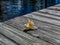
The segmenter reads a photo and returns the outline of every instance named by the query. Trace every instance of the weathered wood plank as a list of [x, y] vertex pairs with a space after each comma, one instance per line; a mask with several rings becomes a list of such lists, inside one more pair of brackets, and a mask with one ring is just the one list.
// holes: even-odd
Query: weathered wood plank
[[[34, 20], [35, 23], [35, 22], [37, 27], [39, 27], [39, 29], [35, 31], [32, 31], [30, 32], [30, 31], [28, 32], [30, 35], [33, 35], [34, 37], [39, 37], [45, 40], [50, 42], [53, 43], [53, 44], [56, 43], [57, 44], [57, 41], [59, 39], [59, 37], [56, 37], [59, 36], [60, 32], [59, 30], [60, 30], [60, 27], [59, 28], [57, 26], [54, 26], [50, 24], [50, 25], [39, 21], [37, 20]], [[19, 17], [6, 22], [5, 22], [7, 24], [8, 23], [8, 25], [12, 26], [13, 27], [17, 28], [17, 29], [21, 29], [19, 27], [23, 28], [24, 23], [26, 23], [26, 21], [25, 20], [29, 19], [25, 17]], [[23, 31], [23, 30], [20, 30]], [[57, 29], [59, 29], [57, 30]], [[45, 36], [45, 35], [47, 35]], [[58, 35], [56, 36], [56, 35]], [[43, 35], [43, 36], [42, 35]], [[55, 42], [54, 41], [55, 41]]]
[[49, 7], [46, 8], [52, 10], [60, 11], [60, 4], [57, 5]]
[[31, 14], [29, 15], [25, 15], [25, 17], [33, 18], [44, 22], [50, 23], [55, 25], [60, 26], [60, 21], [51, 19], [44, 17], [40, 17], [36, 15]]
[[[19, 17], [5, 22], [4, 23], [16, 28], [19, 28], [20, 30], [20, 27], [23, 28], [24, 25], [27, 21], [28, 18], [24, 17]], [[36, 25], [42, 28], [46, 28], [52, 30], [54, 30], [60, 32], [60, 27], [53, 25], [48, 23], [42, 22], [38, 20], [33, 19]], [[22, 25], [20, 26], [18, 25]], [[31, 19], [31, 18], [30, 17], [30, 19]], [[39, 26], [39, 24], [40, 24], [40, 25]], [[24, 30], [25, 29], [23, 29], [23, 30]]]
[[60, 17], [59, 17], [52, 15], [44, 13], [38, 12], [34, 12], [31, 14], [38, 16], [40, 16], [52, 19], [56, 20], [60, 20]]
[[11, 41], [2, 35], [0, 33], [0, 45], [17, 45], [17, 44]]
[[56, 4], [58, 5], [51, 6], [46, 8], [46, 9], [51, 8], [55, 8], [60, 7], [60, 4]]
[[[40, 45], [45, 45], [43, 44], [49, 45], [47, 44], [51, 45], [50, 44], [41, 40], [31, 36], [30, 35], [23, 32], [15, 29], [10, 26], [7, 25], [7, 27], [4, 23], [3, 25], [0, 25], [0, 33], [1, 33], [13, 40], [22, 45], [33, 45], [31, 44], [36, 43]], [[8, 27], [9, 27], [9, 28], [8, 29]]]
[[[6, 36], [15, 41], [19, 44], [23, 45], [25, 45], [23, 44], [28, 45], [28, 42], [23, 39], [10, 31], [9, 32], [10, 28], [5, 27], [1, 27], [4, 25], [1, 26], [0, 24], [0, 33], [4, 34]], [[13, 28], [12, 30], [14, 30]]]
[[51, 10], [47, 9], [45, 9], [37, 11], [40, 12], [47, 14], [58, 16], [60, 17], [60, 11]]
[[60, 8], [58, 7], [51, 7], [47, 8], [47, 9], [51, 10], [60, 11]]
[[59, 7], [60, 7], [60, 4], [58, 4], [54, 6]]

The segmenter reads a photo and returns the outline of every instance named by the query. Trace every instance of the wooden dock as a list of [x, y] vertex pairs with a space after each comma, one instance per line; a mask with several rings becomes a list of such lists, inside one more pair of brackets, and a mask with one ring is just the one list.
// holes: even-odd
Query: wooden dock
[[[4, 45], [60, 45], [60, 4], [54, 6], [52, 6], [45, 9], [40, 10], [35, 12], [33, 12], [29, 14], [27, 14], [23, 16], [17, 17], [13, 19], [11, 19], [7, 21], [0, 23], [0, 44], [2, 45], [6, 44]], [[30, 31], [26, 32], [22, 31], [25, 29], [23, 28], [24, 24], [28, 21], [26, 20], [29, 19], [33, 20], [38, 28], [38, 30]]]

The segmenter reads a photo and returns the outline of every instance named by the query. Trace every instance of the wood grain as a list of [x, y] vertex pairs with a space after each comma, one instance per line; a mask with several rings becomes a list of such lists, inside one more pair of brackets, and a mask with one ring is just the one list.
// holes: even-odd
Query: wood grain
[[31, 45], [35, 43], [37, 43], [41, 45], [45, 45], [43, 44], [49, 45], [47, 44], [51, 45], [50, 44], [44, 41], [31, 36], [30, 35], [16, 29], [11, 27], [12, 26], [5, 25], [7, 24], [4, 24], [0, 25], [0, 33], [4, 34], [4, 35], [13, 40], [19, 44], [24, 45]]
[[18, 45], [12, 41], [8, 39], [2, 35], [0, 33], [0, 45]]

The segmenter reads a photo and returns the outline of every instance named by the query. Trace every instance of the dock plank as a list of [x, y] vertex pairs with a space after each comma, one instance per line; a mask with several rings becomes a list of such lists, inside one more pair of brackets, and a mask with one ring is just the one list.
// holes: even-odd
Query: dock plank
[[58, 4], [54, 6], [59, 7], [60, 7], [60, 4]]
[[45, 22], [53, 24], [57, 26], [60, 26], [60, 21], [52, 19], [47, 18], [45, 17], [41, 17], [40, 15], [40, 17], [36, 15], [31, 14], [29, 15], [24, 15], [27, 17], [32, 18]]
[[47, 9], [51, 10], [60, 11], [60, 7], [58, 6], [51, 6], [53, 7], [48, 7]]
[[45, 45], [43, 44], [49, 45], [47, 44], [51, 45], [50, 44], [44, 41], [31, 36], [30, 35], [23, 32], [15, 29], [10, 26], [6, 25], [7, 24], [4, 24], [0, 25], [0, 33], [1, 33], [13, 40], [17, 42], [18, 44], [23, 45], [31, 45], [35, 43], [39, 44], [40, 45]]
[[[60, 27], [58, 28], [58, 26], [54, 26], [55, 25], [47, 24], [47, 23], [44, 23], [37, 20], [34, 20], [35, 23], [35, 22], [37, 27], [39, 27], [39, 29], [35, 31], [31, 31], [31, 32], [29, 31], [28, 34], [29, 34], [35, 37], [40, 37], [42, 39], [50, 42], [50, 43], [53, 43], [53, 44], [56, 43], [58, 39], [60, 40], [60, 38], [58, 37], [57, 36], [59, 36], [60, 33]], [[26, 22], [28, 18], [27, 17], [18, 17], [18, 18], [16, 18], [9, 21], [9, 24], [8, 21], [4, 23], [9, 25], [18, 29], [20, 30], [20, 28], [19, 27], [21, 27], [23, 29], [23, 26]], [[23, 31], [22, 29], [21, 31]], [[44, 35], [42, 36], [42, 35]], [[56, 35], [58, 35], [56, 36]], [[49, 39], [51, 39], [49, 40]], [[26, 21], [25, 20], [26, 20]], [[46, 36], [45, 35], [46, 35]], [[55, 42], [54, 42], [55, 41]], [[58, 43], [57, 43], [58, 44]]]
[[40, 10], [38, 11], [46, 14], [48, 14], [58, 16], [60, 17], [60, 11], [51, 10], [47, 9], [42, 9], [44, 10]]
[[18, 45], [12, 41], [8, 39], [2, 35], [0, 33], [0, 45]]
[[56, 10], [56, 11], [60, 11], [60, 4], [58, 4], [56, 5], [45, 8], [47, 9]]
[[[25, 17], [17, 17], [17, 18], [4, 22], [6, 24], [16, 28], [19, 28], [19, 29], [22, 28], [25, 29], [23, 28], [24, 25], [27, 21], [28, 18]], [[40, 21], [32, 18], [30, 18], [30, 19], [34, 20], [35, 23], [36, 23], [36, 25], [42, 27], [42, 28], [52, 29], [53, 30], [53, 29], [59, 32], [60, 31], [60, 27], [59, 26], [52, 25], [53, 24], [45, 23], [45, 22], [42, 22], [41, 21], [39, 22]], [[18, 26], [21, 25], [21, 26]], [[39, 24], [41, 24], [39, 25]], [[21, 27], [19, 28], [19, 27]], [[40, 25], [41, 25], [41, 26]]]
[[34, 12], [31, 14], [38, 16], [40, 16], [52, 19], [56, 20], [60, 20], [60, 17], [59, 17], [52, 15], [44, 13], [38, 12]]

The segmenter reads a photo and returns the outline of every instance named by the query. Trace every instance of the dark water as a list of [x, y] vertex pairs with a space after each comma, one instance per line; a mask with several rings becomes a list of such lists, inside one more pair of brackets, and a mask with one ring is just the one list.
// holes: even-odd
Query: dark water
[[2, 9], [1, 7], [2, 10], [3, 20], [7, 20], [15, 17], [25, 15], [23, 14], [31, 13], [31, 12], [39, 10], [53, 5], [60, 3], [60, 0], [3, 0], [1, 1], [1, 5]]

